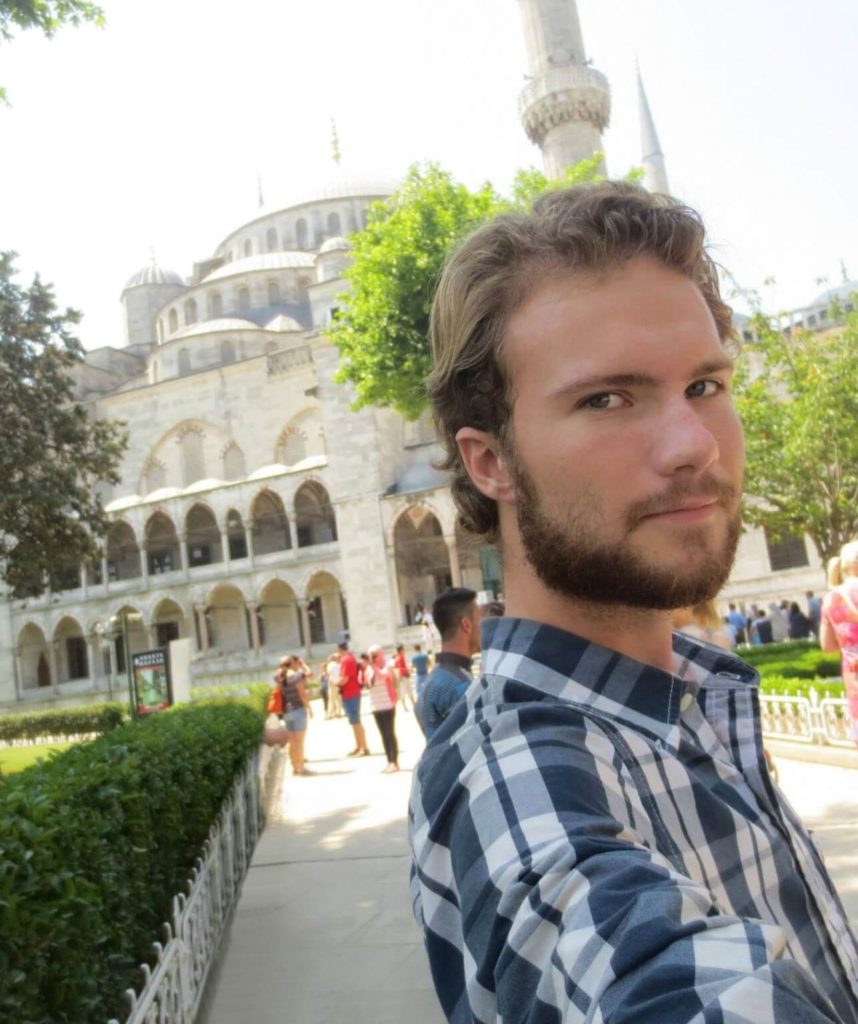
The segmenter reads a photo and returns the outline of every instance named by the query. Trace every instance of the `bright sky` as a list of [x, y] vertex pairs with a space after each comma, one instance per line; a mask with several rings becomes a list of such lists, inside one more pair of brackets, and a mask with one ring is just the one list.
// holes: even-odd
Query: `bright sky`
[[[330, 173], [330, 117], [336, 117], [345, 167], [401, 176], [412, 161], [434, 159], [472, 187], [486, 179], [505, 190], [516, 168], [540, 163], [518, 120], [517, 99], [527, 71], [518, 0], [334, 0], [282, 3], [260, 0], [224, 5], [198, 0], [106, 0], [107, 28], [66, 29], [50, 42], [30, 32], [0, 47], [0, 77], [13, 106], [0, 110], [0, 248], [17, 250], [21, 269], [53, 282], [60, 300], [85, 312], [80, 334], [87, 347], [122, 343], [118, 299], [125, 280], [156, 253], [160, 263], [185, 275], [232, 230], [255, 214], [258, 172], [267, 205]], [[674, 193], [701, 209], [719, 257], [745, 288], [762, 289], [769, 308], [794, 308], [841, 280], [840, 261], [858, 279], [858, 190], [853, 181], [858, 163], [858, 10], [852, 0], [601, 0], [578, 0], [586, 49], [611, 82], [614, 109], [605, 142], [609, 172], [619, 176], [641, 160], [634, 59], [640, 62]]]

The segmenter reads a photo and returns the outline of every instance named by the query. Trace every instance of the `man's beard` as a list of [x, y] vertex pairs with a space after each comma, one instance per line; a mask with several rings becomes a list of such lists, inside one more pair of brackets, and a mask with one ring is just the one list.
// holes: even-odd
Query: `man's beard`
[[[532, 477], [513, 451], [504, 454], [515, 487], [518, 524], [525, 555], [544, 585], [564, 596], [581, 602], [657, 610], [672, 610], [693, 605], [714, 598], [730, 575], [742, 526], [736, 491], [731, 485], [710, 479], [673, 487], [666, 494], [630, 505], [623, 515], [624, 538], [612, 544], [598, 534], [604, 518], [598, 498], [588, 493], [561, 519], [546, 513]], [[672, 508], [691, 497], [713, 497], [727, 512], [726, 536], [717, 549], [705, 550], [710, 531], [704, 526], [685, 525], [676, 530], [676, 545], [689, 553], [681, 568], [669, 569], [650, 562], [627, 539], [646, 516]]]

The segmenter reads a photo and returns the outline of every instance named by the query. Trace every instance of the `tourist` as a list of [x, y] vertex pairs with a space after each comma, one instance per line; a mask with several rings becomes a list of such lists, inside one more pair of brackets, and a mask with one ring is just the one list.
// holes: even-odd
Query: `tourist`
[[[411, 674], [406, 660], [404, 644], [397, 644], [394, 662], [396, 677], [397, 694], [403, 705], [403, 710], [407, 711], [416, 704], [415, 697], [411, 682]], [[405, 703], [407, 698], [410, 703]]]
[[752, 638], [752, 643], [758, 645], [769, 644], [774, 642], [772, 623], [771, 616], [760, 609], [755, 609], [751, 626]]
[[788, 639], [788, 633], [789, 625], [787, 616], [784, 610], [775, 602], [770, 602], [768, 606], [769, 611], [767, 617], [771, 625], [772, 636], [773, 642], [779, 643]]
[[842, 675], [851, 719], [853, 739], [858, 743], [858, 539], [845, 545], [838, 556], [830, 560], [828, 568], [828, 580], [831, 588], [823, 599], [821, 610], [820, 645], [824, 651], [834, 652], [839, 650], [841, 655]]
[[507, 616], [483, 624], [483, 672], [428, 742], [415, 774], [409, 811], [413, 900], [443, 1012], [450, 1022], [655, 1022], [726, 1021], [757, 1024], [858, 1021], [858, 947], [814, 844], [763, 768], [756, 671], [729, 652], [671, 631], [672, 611], [713, 599], [728, 578], [741, 531], [742, 431], [730, 394], [732, 321], [696, 215], [672, 197], [626, 183], [549, 190], [527, 213], [507, 213], [462, 243], [443, 271], [430, 318], [434, 367], [427, 384], [462, 527], [501, 544]]
[[435, 665], [420, 693], [417, 711], [418, 720], [427, 739], [434, 734], [463, 695], [472, 681], [472, 658], [479, 650], [481, 613], [476, 601], [476, 592], [466, 588], [452, 588], [437, 598], [433, 605], [433, 617], [441, 637], [441, 649], [437, 656]]
[[354, 735], [355, 748], [346, 756], [369, 756], [364, 727], [361, 722], [361, 695], [362, 689], [357, 661], [349, 650], [347, 641], [342, 641], [337, 645], [340, 653], [338, 684], [344, 710]]
[[298, 655], [281, 660], [281, 668], [284, 714], [283, 719], [288, 735], [288, 750], [294, 774], [299, 776], [313, 774], [305, 766], [304, 746], [308, 719], [313, 717], [307, 691], [308, 676], [305, 663]]
[[718, 613], [714, 600], [710, 599], [689, 607], [678, 609], [673, 613], [672, 622], [674, 629], [695, 638], [729, 650], [735, 645], [724, 623]]
[[386, 661], [383, 650], [378, 646], [371, 646], [368, 652], [371, 667], [369, 694], [371, 703], [372, 713], [378, 728], [387, 761], [383, 773], [399, 772], [398, 755], [398, 744], [395, 732], [395, 716], [397, 697], [394, 669]]
[[728, 620], [734, 631], [735, 639], [734, 647], [746, 643], [747, 637], [747, 622], [744, 615], [738, 610], [735, 604], [730, 603], [728, 607]]
[[335, 651], [329, 656], [326, 667], [329, 683], [329, 713], [325, 716], [329, 718], [338, 718], [344, 715], [340, 686], [340, 656], [339, 651]]
[[820, 631], [821, 611], [822, 599], [811, 591], [811, 590], [806, 591], [807, 607], [807, 613], [814, 636], [818, 638]]
[[792, 602], [789, 604], [788, 617], [788, 636], [790, 640], [806, 639], [812, 634], [812, 628], [810, 620], [801, 610], [797, 602]]
[[423, 652], [421, 644], [414, 645], [414, 654], [412, 655], [411, 662], [415, 672], [415, 683], [417, 699], [419, 701], [420, 694], [429, 674], [429, 653]]

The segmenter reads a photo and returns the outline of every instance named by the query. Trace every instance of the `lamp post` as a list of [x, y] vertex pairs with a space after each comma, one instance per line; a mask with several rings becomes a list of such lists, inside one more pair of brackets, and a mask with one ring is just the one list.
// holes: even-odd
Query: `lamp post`
[[99, 651], [101, 652], [103, 667], [106, 663], [107, 682], [108, 688], [108, 700], [112, 702], [112, 679], [111, 662], [109, 654], [111, 637], [104, 624], [100, 619], [95, 624], [94, 630], [98, 638]]
[[128, 628], [129, 622], [142, 622], [142, 614], [125, 609], [110, 618], [110, 625], [116, 629], [118, 635], [121, 631], [127, 679], [130, 710], [132, 719], [137, 720], [137, 709], [135, 703]]

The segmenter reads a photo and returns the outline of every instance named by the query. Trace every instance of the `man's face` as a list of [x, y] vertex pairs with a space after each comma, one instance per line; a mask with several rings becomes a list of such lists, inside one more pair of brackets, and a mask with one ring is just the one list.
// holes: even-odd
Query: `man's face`
[[[733, 369], [701, 292], [691, 281], [650, 258], [641, 257], [593, 279], [559, 277], [540, 285], [510, 318], [502, 350], [515, 395], [509, 442], [503, 452], [515, 492], [514, 521], [526, 556], [546, 586], [569, 597], [593, 602], [670, 610], [714, 596], [728, 577], [739, 535], [739, 505], [743, 466], [742, 432], [729, 391]], [[511, 517], [502, 509], [502, 523]]]
[[482, 619], [482, 612], [475, 601], [469, 607], [466, 615], [461, 621], [460, 625], [465, 632], [468, 638], [469, 648], [469, 654], [474, 655], [479, 652], [481, 645], [480, 623]]

